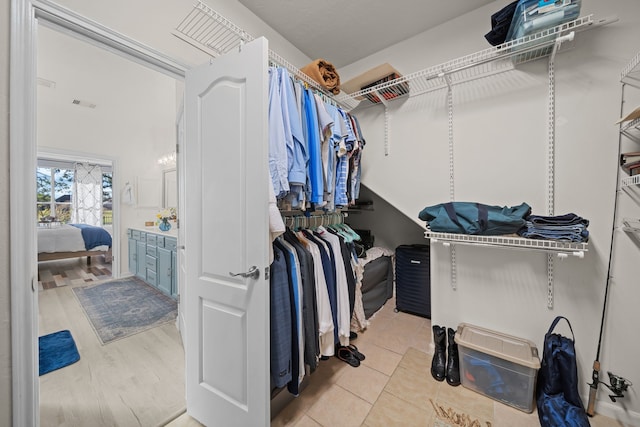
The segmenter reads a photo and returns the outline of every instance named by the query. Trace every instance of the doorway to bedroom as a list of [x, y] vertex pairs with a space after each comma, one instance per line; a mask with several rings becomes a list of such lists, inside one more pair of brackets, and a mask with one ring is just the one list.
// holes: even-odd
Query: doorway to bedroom
[[[36, 208], [38, 224], [37, 234], [38, 242], [38, 289], [43, 290], [63, 286], [94, 283], [111, 279], [113, 259], [112, 254], [114, 205], [113, 200], [113, 159], [92, 158], [86, 154], [74, 152], [48, 152], [40, 150], [38, 154], [36, 172]], [[76, 224], [83, 224], [84, 230]]]
[[[81, 290], [95, 289], [107, 283], [126, 281], [135, 285], [135, 292], [149, 286], [129, 272], [128, 229], [145, 227], [165, 205], [163, 178], [177, 166], [167, 162], [176, 147], [176, 122], [180, 85], [177, 80], [98, 46], [43, 25], [38, 25], [37, 148], [39, 162], [33, 176], [49, 171], [49, 182], [43, 179], [37, 195], [38, 228], [51, 226], [55, 223], [73, 222], [73, 172], [76, 164], [98, 165], [105, 181], [104, 172], [111, 174], [110, 188], [101, 187], [98, 221], [112, 234], [113, 260], [100, 256], [39, 262], [38, 335], [43, 336], [60, 330], [70, 330], [81, 357], [77, 362], [39, 377], [40, 426], [77, 425], [160, 425], [185, 410], [184, 391], [184, 353], [175, 318], [151, 328], [141, 328], [134, 334], [113, 340], [104, 338], [103, 329], [90, 314], [90, 306]], [[126, 303], [117, 295], [112, 304], [121, 306]], [[67, 271], [57, 276], [51, 270], [59, 267]], [[132, 189], [125, 198], [123, 193], [126, 188]], [[130, 309], [136, 311], [141, 307], [133, 304]]]

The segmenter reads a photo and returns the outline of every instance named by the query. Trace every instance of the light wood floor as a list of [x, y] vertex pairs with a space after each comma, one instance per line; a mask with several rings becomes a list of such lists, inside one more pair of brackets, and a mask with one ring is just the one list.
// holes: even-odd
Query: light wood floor
[[[44, 282], [48, 282], [46, 274], [51, 273], [57, 284], [67, 280], [74, 283], [64, 286], [57, 285], [39, 292], [39, 336], [65, 329], [70, 330], [76, 342], [81, 359], [76, 363], [40, 377], [40, 426], [160, 426], [185, 411], [184, 372], [184, 353], [180, 336], [174, 322], [169, 323], [105, 345], [101, 344], [73, 292], [72, 287], [96, 283], [107, 274], [96, 274], [95, 268], [101, 273], [105, 266], [97, 267], [95, 259], [89, 272], [83, 270], [82, 263], [86, 266], [86, 261], [66, 260], [61, 264], [67, 264], [66, 279], [52, 273], [53, 267], [43, 268], [40, 275]], [[76, 268], [68, 268], [75, 262]]]

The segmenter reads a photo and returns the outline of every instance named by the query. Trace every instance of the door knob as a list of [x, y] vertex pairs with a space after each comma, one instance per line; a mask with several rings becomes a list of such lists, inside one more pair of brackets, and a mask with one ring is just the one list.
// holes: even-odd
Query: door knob
[[229, 272], [229, 275], [233, 277], [240, 276], [244, 278], [248, 277], [254, 279], [258, 279], [259, 275], [259, 269], [257, 266], [253, 266], [248, 270], [250, 271], [239, 273], [235, 273]]

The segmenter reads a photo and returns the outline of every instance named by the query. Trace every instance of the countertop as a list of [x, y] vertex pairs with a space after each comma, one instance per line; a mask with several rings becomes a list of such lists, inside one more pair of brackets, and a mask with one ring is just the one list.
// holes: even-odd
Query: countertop
[[152, 226], [128, 227], [131, 229], [142, 231], [148, 233], [153, 233], [155, 234], [169, 236], [178, 238], [177, 237], [178, 234], [176, 225], [172, 223], [172, 228], [168, 231], [163, 231], [158, 228], [158, 226]]

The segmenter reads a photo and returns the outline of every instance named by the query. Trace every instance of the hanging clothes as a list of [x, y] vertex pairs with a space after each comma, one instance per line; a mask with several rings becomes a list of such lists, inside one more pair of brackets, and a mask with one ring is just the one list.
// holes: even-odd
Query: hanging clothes
[[272, 387], [279, 388], [285, 387], [292, 380], [292, 336], [290, 286], [284, 252], [278, 247], [273, 245], [274, 258], [270, 268], [271, 273], [270, 280], [270, 370]]
[[276, 68], [269, 67], [269, 100], [268, 113], [269, 135], [269, 166], [274, 192], [277, 198], [284, 197], [289, 191], [288, 173], [287, 150], [283, 117], [282, 112], [282, 101], [280, 91], [279, 78], [279, 74]]
[[290, 287], [291, 332], [291, 361], [292, 379], [287, 385], [289, 392], [295, 395], [299, 395], [299, 386], [304, 374], [303, 350], [302, 321], [302, 317], [300, 299], [300, 284], [301, 280], [298, 269], [297, 256], [292, 248], [289, 247], [287, 243], [278, 238], [274, 243], [284, 254], [288, 275]]
[[304, 109], [306, 120], [307, 134], [306, 132], [309, 151], [309, 160], [308, 177], [309, 187], [307, 191], [309, 202], [319, 207], [323, 205], [323, 195], [324, 189], [323, 180], [320, 135], [319, 124], [317, 118], [317, 112], [314, 95], [310, 89], [306, 89], [304, 93]]
[[296, 250], [301, 278], [301, 293], [300, 297], [301, 307], [302, 332], [304, 337], [303, 346], [304, 361], [309, 367], [312, 374], [317, 367], [319, 354], [318, 336], [318, 318], [316, 298], [316, 286], [314, 272], [313, 259], [311, 254], [300, 242], [295, 234], [289, 229], [283, 235], [284, 240], [288, 243]]
[[[268, 186], [269, 196], [269, 203], [268, 207], [269, 211], [269, 229], [270, 241], [272, 242], [280, 235], [285, 232], [285, 226], [277, 206], [277, 203], [273, 187], [270, 182]], [[270, 263], [273, 262], [274, 258], [273, 248], [272, 245], [269, 245], [270, 252], [269, 253], [269, 259]]]
[[[286, 387], [291, 394], [298, 395], [305, 372], [313, 373], [317, 368], [321, 358], [337, 355], [338, 349], [349, 348], [352, 319], [359, 319], [357, 325], [363, 325], [364, 314], [361, 301], [357, 302], [362, 273], [358, 275], [357, 262], [353, 241], [360, 237], [344, 223], [310, 229], [301, 228], [295, 232], [289, 228], [273, 242], [274, 257], [270, 284], [271, 306], [272, 358], [271, 362], [272, 384], [276, 387]], [[326, 216], [333, 221], [337, 216]], [[282, 327], [276, 322], [283, 322]]]
[[361, 153], [364, 146], [364, 140], [355, 117], [328, 102], [312, 90], [293, 80], [285, 68], [269, 67], [269, 166], [274, 193], [281, 207], [287, 209], [313, 210], [321, 208], [330, 211], [353, 204], [358, 197], [361, 172]]
[[281, 102], [285, 141], [287, 149], [288, 167], [288, 181], [290, 186], [295, 185], [304, 185], [306, 182], [306, 172], [309, 159], [307, 146], [302, 129], [302, 124], [298, 110], [296, 97], [293, 86], [293, 82], [288, 72], [285, 68], [278, 68]]
[[366, 143], [362, 135], [359, 123], [356, 117], [350, 114], [348, 114], [352, 124], [352, 128], [355, 133], [356, 143], [352, 152], [349, 165], [350, 170], [349, 175], [350, 175], [349, 182], [349, 205], [353, 206], [359, 197], [361, 174], [361, 168], [360, 166], [363, 150]]
[[338, 338], [341, 345], [345, 346], [349, 345], [350, 329], [350, 312], [349, 295], [347, 277], [344, 264], [342, 261], [341, 249], [338, 237], [330, 233], [324, 227], [319, 227], [315, 234], [330, 244], [335, 257], [334, 262], [336, 274], [337, 315]]
[[320, 245], [306, 237], [302, 231], [298, 231], [296, 235], [301, 242], [305, 245], [312, 255], [313, 259], [315, 283], [317, 317], [318, 321], [318, 342], [320, 355], [326, 357], [334, 355], [335, 346], [333, 333], [334, 329], [328, 290], [324, 271]]
[[348, 298], [349, 304], [349, 323], [353, 313], [355, 300], [355, 277], [351, 263], [352, 255], [352, 250], [345, 241], [344, 237], [340, 236], [336, 231], [330, 227], [326, 230], [338, 237], [341, 251], [342, 261], [344, 266], [347, 283]]
[[321, 258], [329, 300], [333, 325], [333, 338], [330, 345], [334, 346], [339, 341], [338, 334], [337, 301], [336, 280], [335, 257], [332, 248], [325, 241], [321, 239], [309, 230], [302, 230], [303, 234], [311, 241], [317, 244], [321, 253]]

